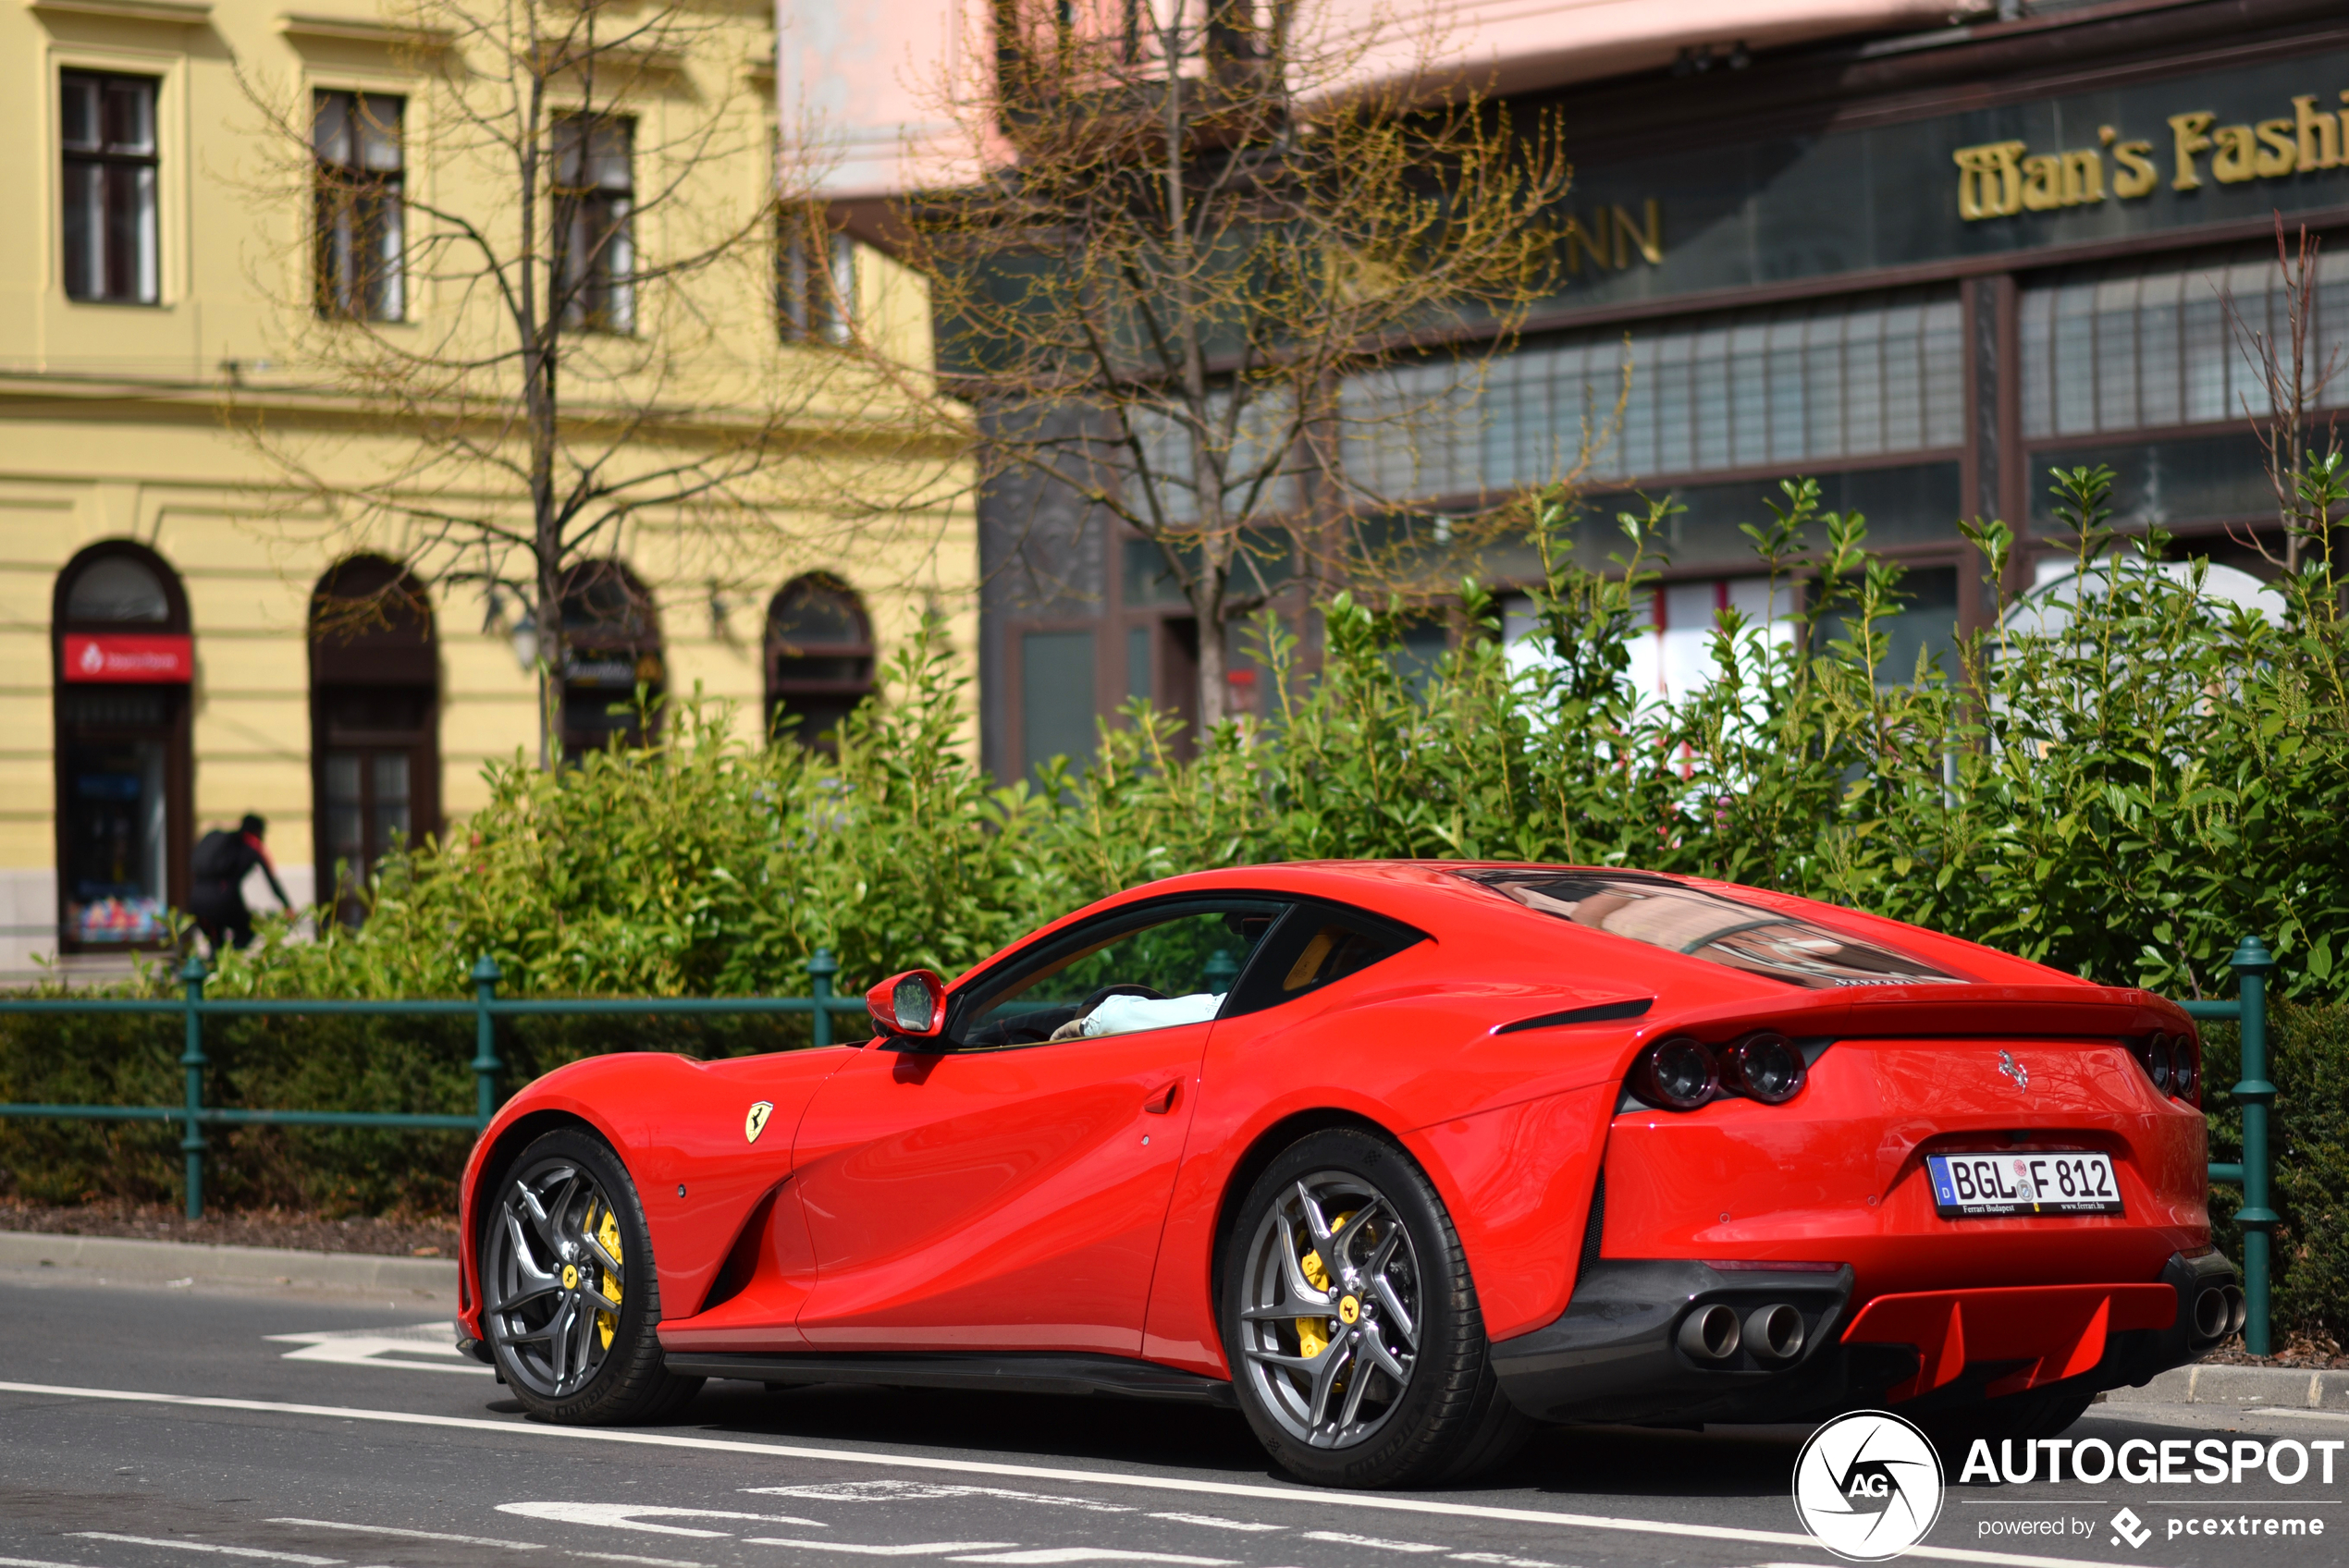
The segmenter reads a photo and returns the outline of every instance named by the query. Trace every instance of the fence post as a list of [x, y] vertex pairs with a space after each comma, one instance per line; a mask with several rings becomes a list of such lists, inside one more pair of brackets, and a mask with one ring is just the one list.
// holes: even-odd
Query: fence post
[[832, 976], [837, 974], [839, 966], [827, 948], [818, 948], [814, 952], [806, 966], [811, 978], [811, 995], [816, 1004], [812, 1017], [812, 1041], [816, 1047], [825, 1047], [832, 1045], [832, 1019], [829, 1004], [832, 998]]
[[180, 1061], [184, 1071], [186, 1112], [181, 1147], [185, 1160], [185, 1216], [192, 1221], [203, 1217], [203, 1155], [207, 1145], [199, 1115], [203, 1109], [203, 1075], [208, 1062], [203, 1047], [203, 1018], [200, 1010], [207, 971], [202, 959], [191, 950], [179, 973], [184, 993], [185, 1047]]
[[2242, 1079], [2232, 1089], [2242, 1114], [2244, 1205], [2235, 1217], [2243, 1236], [2246, 1308], [2244, 1348], [2255, 1356], [2270, 1354], [2271, 1231], [2281, 1218], [2269, 1206], [2269, 1113], [2277, 1091], [2269, 1078], [2265, 977], [2277, 964], [2258, 937], [2245, 935], [2229, 962], [2238, 979]]
[[502, 973], [491, 955], [486, 951], [480, 955], [471, 974], [476, 995], [476, 1055], [470, 1066], [476, 1078], [476, 1118], [485, 1131], [491, 1121], [496, 1107], [495, 1076], [503, 1067], [495, 1051], [495, 1023], [490, 1009]]

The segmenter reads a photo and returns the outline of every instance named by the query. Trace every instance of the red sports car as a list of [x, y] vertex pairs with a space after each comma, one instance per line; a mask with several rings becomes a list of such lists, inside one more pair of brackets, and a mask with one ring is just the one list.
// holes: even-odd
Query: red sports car
[[1455, 863], [1343, 863], [1248, 867], [1181, 876], [1121, 894], [1054, 923], [950, 983], [918, 971], [875, 987], [867, 1043], [705, 1063], [664, 1054], [609, 1055], [552, 1072], [512, 1098], [474, 1149], [465, 1176], [462, 1333], [530, 1412], [562, 1422], [640, 1422], [677, 1409], [706, 1378], [1072, 1391], [1236, 1405], [1280, 1466], [1304, 1480], [1351, 1486], [1431, 1485], [1496, 1463], [1538, 1422], [1781, 1422], [1887, 1404], [1947, 1435], [2048, 1435], [2069, 1425], [2095, 1393], [2182, 1363], [2239, 1326], [2242, 1294], [2209, 1238], [2198, 1042], [2179, 1008], [1897, 923], [1750, 888], [1603, 868]]

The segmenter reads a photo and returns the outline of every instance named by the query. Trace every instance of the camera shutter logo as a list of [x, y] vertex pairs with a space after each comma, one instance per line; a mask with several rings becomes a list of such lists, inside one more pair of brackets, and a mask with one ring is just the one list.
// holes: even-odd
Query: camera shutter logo
[[1937, 1518], [1942, 1501], [1943, 1475], [1937, 1454], [1921, 1431], [1903, 1418], [1881, 1412], [1864, 1411], [1845, 1415], [1818, 1427], [1805, 1443], [1796, 1462], [1792, 1489], [1796, 1512], [1806, 1528], [1832, 1553], [1855, 1562], [1881, 1562], [1900, 1555], [1925, 1538]]

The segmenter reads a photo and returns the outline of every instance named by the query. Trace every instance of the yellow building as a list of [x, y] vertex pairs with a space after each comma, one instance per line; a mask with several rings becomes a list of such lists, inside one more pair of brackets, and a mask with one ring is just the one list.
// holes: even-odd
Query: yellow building
[[[491, 226], [516, 254], [522, 219], [449, 84], [525, 68], [548, 92], [545, 132], [572, 170], [561, 218], [572, 337], [604, 358], [602, 380], [572, 376], [572, 417], [637, 410], [607, 460], [639, 479], [670, 462], [734, 463], [721, 506], [690, 489], [623, 512], [564, 559], [571, 696], [560, 727], [573, 750], [603, 739], [636, 682], [738, 700], [746, 725], [792, 713], [812, 735], [870, 685], [876, 661], [929, 609], [969, 648], [975, 547], [955, 448], [920, 416], [925, 387], [877, 380], [834, 344], [852, 337], [927, 364], [929, 310], [917, 279], [822, 226], [765, 219], [759, 263], [659, 276], [662, 261], [701, 252], [770, 190], [772, 15], [763, 4], [604, 6], [641, 31], [607, 55], [596, 118], [565, 129], [584, 76], [564, 40], [527, 40], [505, 59], [444, 14], [379, 14], [368, 1], [37, 0], [0, 7], [0, 126], [17, 153], [0, 166], [0, 980], [119, 973], [188, 895], [200, 836], [254, 812], [296, 903], [328, 893], [335, 862], [364, 863], [396, 833], [439, 829], [479, 802], [483, 763], [536, 750], [540, 697], [527, 617], [534, 569], [494, 532], [530, 520], [528, 499], [494, 472], [518, 447], [414, 435], [448, 386], [352, 392], [351, 343], [396, 356], [496, 352], [503, 319], [443, 247], [457, 218]], [[363, 627], [325, 630], [321, 606], [398, 587]]]

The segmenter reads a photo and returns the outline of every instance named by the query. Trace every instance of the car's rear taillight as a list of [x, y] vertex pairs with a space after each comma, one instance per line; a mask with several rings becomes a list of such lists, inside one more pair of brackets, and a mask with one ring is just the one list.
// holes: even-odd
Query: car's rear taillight
[[1783, 1035], [1768, 1030], [1745, 1035], [1719, 1049], [1685, 1035], [1668, 1037], [1643, 1048], [1634, 1061], [1626, 1084], [1636, 1098], [1652, 1106], [1677, 1110], [1695, 1110], [1721, 1095], [1742, 1096], [1768, 1105], [1782, 1105], [1799, 1094], [1808, 1077], [1804, 1053]]
[[2199, 1108], [2201, 1089], [2201, 1063], [2198, 1039], [2190, 1032], [2177, 1035], [2157, 1034], [2129, 1042], [2129, 1048], [2155, 1088], [2163, 1095]]

